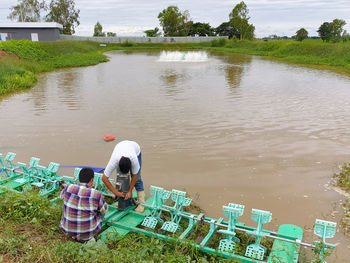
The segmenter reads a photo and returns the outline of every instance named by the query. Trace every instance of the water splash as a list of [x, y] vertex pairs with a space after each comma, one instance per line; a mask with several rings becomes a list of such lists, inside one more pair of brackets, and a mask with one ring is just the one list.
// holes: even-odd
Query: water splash
[[158, 61], [163, 62], [203, 62], [208, 61], [208, 56], [206, 52], [202, 51], [190, 51], [186, 52], [176, 51], [162, 51], [159, 57]]

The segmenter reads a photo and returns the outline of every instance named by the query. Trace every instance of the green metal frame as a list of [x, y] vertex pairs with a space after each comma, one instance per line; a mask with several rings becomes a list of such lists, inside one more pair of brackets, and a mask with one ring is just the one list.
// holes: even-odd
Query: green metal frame
[[0, 160], [1, 168], [0, 166], [1, 173], [0, 171], [0, 176], [5, 177], [12, 177], [10, 176], [14, 175], [14, 169], [17, 167], [12, 162], [14, 159], [16, 155], [16, 153], [8, 152], [4, 160], [2, 154], [0, 154]]
[[174, 233], [178, 231], [181, 231], [180, 221], [182, 220], [182, 216], [180, 215], [183, 211], [183, 207], [188, 206], [191, 204], [192, 200], [191, 198], [186, 198], [186, 192], [181, 191], [173, 189], [171, 193], [171, 198], [174, 203], [173, 207], [168, 207], [170, 211], [171, 219], [170, 221], [164, 222], [161, 228], [163, 230], [169, 232]]
[[256, 222], [257, 222], [257, 228], [255, 232], [255, 239], [256, 237], [255, 243], [248, 246], [246, 250], [245, 256], [256, 259], [261, 260], [263, 260], [264, 257], [267, 249], [263, 246], [260, 243], [261, 238], [264, 237], [263, 228], [263, 224], [269, 223], [271, 221], [272, 215], [269, 211], [265, 211], [256, 209], [252, 209], [252, 214], [251, 219]]
[[314, 242], [316, 246], [320, 249], [320, 254], [319, 258], [322, 262], [327, 263], [324, 259], [324, 255], [328, 248], [334, 249], [336, 247], [332, 244], [326, 243], [326, 239], [334, 237], [336, 232], [336, 227], [337, 223], [328, 221], [317, 219], [316, 220], [314, 228], [314, 234], [318, 236], [322, 239], [322, 242], [318, 241]]
[[222, 229], [217, 232], [227, 235], [226, 236], [226, 238], [221, 240], [219, 246], [218, 250], [221, 252], [227, 252], [234, 253], [236, 243], [238, 243], [241, 241], [234, 235], [236, 235], [235, 230], [237, 223], [238, 218], [243, 215], [244, 211], [244, 206], [242, 205], [230, 203], [228, 206], [223, 206], [223, 215], [228, 218], [228, 226], [226, 230]]
[[149, 207], [152, 211], [150, 215], [146, 217], [145, 218], [142, 223], [142, 227], [143, 226], [153, 229], [155, 228], [158, 222], [163, 223], [164, 223], [164, 221], [161, 217], [162, 212], [161, 207], [163, 206], [167, 199], [169, 199], [171, 192], [167, 191], [160, 187], [152, 186], [151, 184], [150, 189], [150, 194], [153, 198], [153, 202], [152, 203]]

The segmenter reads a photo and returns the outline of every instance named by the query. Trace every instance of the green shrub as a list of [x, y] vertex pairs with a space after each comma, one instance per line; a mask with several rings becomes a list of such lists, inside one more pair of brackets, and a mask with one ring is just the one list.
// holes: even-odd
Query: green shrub
[[211, 41], [211, 46], [214, 47], [222, 47], [226, 45], [227, 41], [225, 38], [221, 38], [219, 39], [215, 39]]
[[342, 167], [339, 175], [336, 175], [337, 181], [338, 186], [339, 186], [345, 190], [348, 191], [350, 191], [350, 163], [345, 163]]
[[0, 95], [2, 95], [16, 91], [22, 89], [26, 89], [32, 87], [37, 80], [37, 79], [34, 73], [8, 65], [4, 64], [0, 64]]
[[136, 46], [136, 43], [131, 41], [125, 40], [127, 41], [125, 41], [122, 43], [121, 44], [122, 47], [129, 47]]

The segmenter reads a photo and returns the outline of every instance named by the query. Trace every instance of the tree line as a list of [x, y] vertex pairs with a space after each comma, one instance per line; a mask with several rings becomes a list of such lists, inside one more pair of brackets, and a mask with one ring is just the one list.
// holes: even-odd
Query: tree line
[[[319, 27], [317, 31], [320, 38], [323, 42], [328, 42], [332, 41], [334, 43], [342, 41], [345, 42], [349, 40], [350, 40], [350, 34], [343, 28], [346, 24], [345, 20], [339, 19], [335, 19], [331, 22], [325, 22]], [[308, 31], [304, 28], [300, 28], [296, 33], [295, 39], [298, 41], [302, 41], [307, 38], [308, 38]]]
[[[245, 3], [242, 1], [234, 7], [229, 16], [229, 20], [216, 28], [211, 27], [208, 23], [196, 22], [192, 21], [188, 10], [181, 12], [177, 6], [170, 6], [159, 13], [158, 18], [163, 30], [163, 36], [224, 36], [235, 37], [241, 39], [253, 39], [255, 29], [254, 25], [248, 23], [250, 18], [248, 15], [249, 11]], [[71, 35], [75, 33], [75, 28], [80, 24], [79, 19], [80, 10], [76, 8], [74, 0], [51, 0], [48, 4], [43, 0], [18, 0], [18, 3], [12, 7], [8, 18], [20, 22], [38, 22], [42, 21], [51, 22], [56, 22], [62, 25], [63, 29], [62, 33]], [[94, 28], [94, 32], [93, 36], [117, 36], [112, 32], [104, 32], [101, 23], [97, 22]], [[147, 36], [159, 36], [162, 34], [157, 26], [156, 28], [144, 31]]]
[[55, 22], [61, 24], [63, 27], [62, 33], [71, 35], [75, 33], [75, 28], [80, 24], [79, 20], [79, 16], [80, 10], [75, 8], [75, 4], [74, 0], [52, 0], [47, 4], [45, 0], [41, 1], [37, 0], [18, 0], [18, 4], [10, 8], [11, 12], [8, 17], [9, 19], [18, 21], [19, 22], [38, 22], [42, 21], [49, 22]]
[[[223, 23], [215, 28], [211, 27], [209, 23], [195, 22], [191, 20], [189, 11], [187, 10], [181, 12], [177, 6], [170, 6], [160, 12], [158, 16], [159, 22], [162, 27], [164, 36], [211, 36], [227, 36], [230, 38], [235, 37], [239, 39], [253, 39], [254, 37], [255, 28], [253, 24], [249, 24], [249, 11], [246, 4], [242, 1], [233, 8], [228, 17], [228, 21]], [[160, 36], [161, 34], [158, 27], [143, 32], [150, 37]]]
[[[227, 36], [230, 38], [235, 37], [239, 39], [253, 39], [255, 28], [253, 24], [249, 24], [250, 17], [248, 15], [249, 11], [245, 3], [243, 1], [235, 6], [229, 15], [229, 21], [223, 23], [216, 28], [211, 27], [209, 23], [195, 22], [191, 20], [189, 11], [187, 10], [181, 12], [177, 6], [170, 6], [160, 12], [158, 16], [159, 22], [163, 30], [163, 34], [165, 37], [188, 36]], [[156, 27], [155, 28], [144, 31], [147, 37], [156, 37], [161, 36], [160, 28]], [[94, 32], [93, 36], [106, 36], [106, 33], [102, 29], [100, 22], [97, 22], [94, 28]]]

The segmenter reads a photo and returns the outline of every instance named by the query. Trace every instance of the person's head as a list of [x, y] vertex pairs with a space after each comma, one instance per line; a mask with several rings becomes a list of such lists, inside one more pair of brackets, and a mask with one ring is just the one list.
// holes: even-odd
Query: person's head
[[92, 185], [94, 176], [94, 171], [90, 168], [82, 168], [79, 174], [79, 182], [82, 183], [86, 183], [90, 185]]
[[126, 174], [130, 171], [131, 167], [131, 162], [129, 158], [123, 156], [123, 158], [122, 156], [119, 162], [119, 169], [121, 173]]

